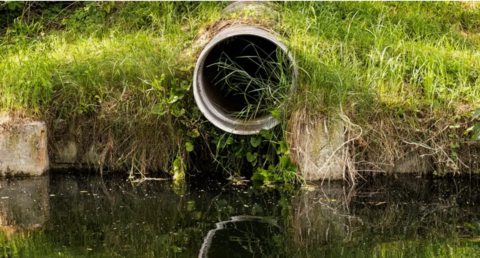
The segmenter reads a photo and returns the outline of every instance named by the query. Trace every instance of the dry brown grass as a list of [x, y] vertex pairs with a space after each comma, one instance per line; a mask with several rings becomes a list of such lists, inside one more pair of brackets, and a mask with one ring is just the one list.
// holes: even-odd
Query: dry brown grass
[[361, 138], [354, 142], [352, 147], [356, 152], [354, 157], [358, 171], [371, 172], [416, 172], [425, 173], [435, 171], [440, 174], [447, 173], [461, 173], [480, 172], [479, 167], [475, 160], [480, 154], [478, 143], [471, 142], [468, 135], [463, 134], [472, 123], [468, 117], [456, 116], [448, 111], [433, 113], [426, 110], [406, 113], [399, 117], [393, 113], [377, 110], [373, 116], [361, 123], [365, 133]]

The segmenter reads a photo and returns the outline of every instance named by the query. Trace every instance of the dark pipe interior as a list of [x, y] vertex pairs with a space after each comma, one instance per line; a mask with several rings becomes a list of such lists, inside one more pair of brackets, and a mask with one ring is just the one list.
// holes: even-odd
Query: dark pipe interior
[[[276, 51], [282, 51], [276, 44], [267, 39], [261, 37], [248, 35], [239, 36], [228, 38], [220, 42], [211, 49], [205, 60], [203, 68], [203, 84], [205, 88], [205, 92], [213, 103], [228, 114], [232, 114], [240, 112], [248, 104], [255, 100], [255, 96], [246, 96], [239, 94], [233, 94], [221, 79], [223, 77], [230, 72], [218, 66], [219, 59], [227, 56], [251, 76], [256, 78], [270, 76], [267, 69], [262, 68], [258, 63], [258, 59], [251, 60], [244, 56], [257, 56], [263, 60], [267, 59], [277, 61]], [[256, 117], [265, 115], [261, 113]], [[232, 80], [235, 83], [239, 81]], [[273, 84], [276, 82], [273, 79]]]

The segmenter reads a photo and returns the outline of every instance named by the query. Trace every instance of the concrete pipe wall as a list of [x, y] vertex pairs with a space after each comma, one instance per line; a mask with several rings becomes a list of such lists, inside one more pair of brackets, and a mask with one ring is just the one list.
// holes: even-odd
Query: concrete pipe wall
[[[287, 70], [288, 73], [292, 72], [292, 82], [291, 89], [295, 88], [297, 74], [293, 58], [289, 53], [287, 47], [283, 44], [272, 34], [261, 28], [247, 25], [238, 25], [223, 30], [216, 35], [203, 50], [200, 55], [196, 64], [193, 81], [194, 95], [197, 105], [206, 118], [217, 127], [227, 132], [240, 135], [248, 135], [257, 134], [262, 129], [271, 129], [279, 123], [269, 112], [265, 112], [256, 114], [247, 118], [242, 118], [236, 115], [247, 105], [241, 96], [229, 95], [226, 91], [224, 85], [218, 82], [219, 67], [214, 64], [222, 55], [226, 55], [233, 60], [240, 60], [239, 65], [252, 76], [257, 76], [256, 71], [263, 68], [257, 62], [253, 62], [245, 56], [257, 55], [255, 58], [263, 58], [262, 55], [269, 58], [276, 57], [279, 51], [283, 51], [289, 64]], [[259, 53], [248, 51], [249, 44], [259, 45], [264, 51], [258, 51]], [[283, 104], [278, 103], [278, 109]]]

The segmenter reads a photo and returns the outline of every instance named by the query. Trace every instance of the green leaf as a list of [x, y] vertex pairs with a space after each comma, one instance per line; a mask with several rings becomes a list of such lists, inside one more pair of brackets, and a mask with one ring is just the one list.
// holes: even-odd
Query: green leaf
[[244, 149], [243, 148], [239, 148], [237, 149], [236, 149], [234, 154], [235, 156], [235, 157], [239, 158], [243, 158], [245, 156], [244, 151]]
[[467, 222], [464, 223], [465, 227], [472, 229], [473, 230], [474, 230], [477, 228], [471, 224]]
[[172, 174], [184, 173], [183, 172], [185, 171], [186, 167], [187, 166], [183, 163], [183, 159], [180, 157], [178, 157], [174, 160], [173, 165], [173, 169]]
[[479, 141], [480, 139], [480, 132], [475, 134], [474, 134], [471, 139], [473, 140], [471, 141]]
[[272, 139], [273, 135], [272, 131], [262, 129], [261, 131], [260, 129], [260, 135], [269, 140]]
[[187, 204], [187, 211], [191, 212], [195, 210], [195, 201], [188, 201]]
[[196, 138], [200, 136], [200, 134], [198, 130], [199, 129], [193, 129], [192, 131], [188, 133], [188, 136], [192, 138]]
[[252, 177], [252, 181], [259, 181], [263, 182], [266, 178], [264, 174], [267, 172], [264, 169], [258, 168], [256, 172], [254, 173]]
[[226, 145], [228, 145], [232, 144], [234, 139], [232, 138], [234, 137], [229, 136], [226, 141]]
[[154, 79], [151, 85], [153, 85], [151, 86], [157, 90], [161, 90], [161, 91], [165, 89], [162, 86], [162, 81], [164, 80], [160, 79], [161, 80]]
[[163, 109], [164, 108], [160, 105], [157, 105], [156, 107], [152, 109], [152, 113], [158, 115], [162, 116], [162, 115], [166, 114], [167, 111]]
[[256, 153], [252, 154], [251, 152], [248, 152], [246, 156], [248, 162], [252, 163], [256, 163], [257, 159], [257, 155], [259, 154]]
[[473, 115], [472, 118], [473, 119], [475, 119], [480, 116], [480, 108], [476, 109], [476, 110]]
[[278, 109], [276, 109], [272, 111], [271, 112], [272, 117], [273, 117], [278, 120], [280, 120], [280, 113]]
[[474, 126], [469, 127], [466, 131], [465, 129], [464, 135], [467, 135], [468, 134], [473, 130]]
[[15, 2], [9, 1], [7, 5], [7, 8], [12, 11], [16, 9], [20, 9], [22, 6], [22, 2], [18, 2], [14, 1]]
[[272, 179], [273, 175], [275, 175], [275, 169], [271, 170], [272, 166], [269, 166], [268, 170], [262, 169], [260, 170], [262, 175], [265, 179], [265, 181], [267, 181], [271, 179]]
[[181, 89], [186, 90], [184, 91], [189, 91], [191, 86], [191, 85], [188, 81], [184, 80], [181, 82]]
[[279, 151], [278, 149], [277, 154], [289, 154], [289, 149], [288, 145], [286, 141], [281, 141], [279, 142], [280, 146]]
[[296, 171], [296, 166], [291, 162], [290, 158], [286, 156], [283, 156], [279, 158], [280, 168], [285, 170], [288, 171]]
[[194, 146], [192, 142], [190, 142], [190, 141], [185, 143], [187, 152], [192, 152], [194, 150]]
[[260, 138], [262, 137], [252, 137], [250, 140], [251, 145], [254, 147], [258, 147], [260, 144], [262, 139]]
[[176, 104], [177, 105], [173, 105], [171, 109], [171, 114], [176, 117], [179, 117], [184, 115], [185, 113], [185, 109], [181, 108], [181, 106]]
[[168, 103], [171, 104], [172, 104], [178, 101], [179, 97], [175, 95], [176, 96], [171, 96]]
[[475, 124], [475, 125], [472, 130], [473, 134], [471, 138], [472, 141], [476, 141], [480, 140], [480, 123], [479, 123]]

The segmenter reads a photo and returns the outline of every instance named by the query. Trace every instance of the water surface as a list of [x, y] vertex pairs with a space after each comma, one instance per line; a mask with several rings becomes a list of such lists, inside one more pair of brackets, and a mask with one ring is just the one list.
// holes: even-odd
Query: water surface
[[369, 178], [353, 187], [340, 183], [330, 183], [321, 187], [284, 191], [267, 188], [256, 188], [250, 185], [234, 186], [227, 182], [193, 180], [184, 187], [173, 187], [169, 181], [150, 181], [135, 185], [125, 179], [107, 178], [91, 175], [53, 175], [46, 177], [27, 179], [3, 179], [0, 183], [0, 257], [370, 257], [480, 257], [480, 209], [479, 178], [428, 179], [411, 176]]

